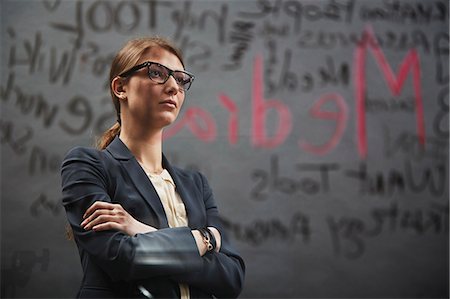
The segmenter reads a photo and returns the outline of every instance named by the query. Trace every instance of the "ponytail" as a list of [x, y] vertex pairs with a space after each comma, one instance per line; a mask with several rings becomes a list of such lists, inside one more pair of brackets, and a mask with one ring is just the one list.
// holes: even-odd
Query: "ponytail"
[[106, 131], [103, 134], [98, 140], [97, 143], [97, 148], [101, 150], [106, 148], [114, 139], [117, 135], [119, 135], [121, 128], [121, 126], [119, 122], [116, 122], [115, 124]]

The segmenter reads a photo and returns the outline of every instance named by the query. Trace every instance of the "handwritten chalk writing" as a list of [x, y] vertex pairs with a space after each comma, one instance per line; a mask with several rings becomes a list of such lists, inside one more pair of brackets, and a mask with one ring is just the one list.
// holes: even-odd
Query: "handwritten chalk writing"
[[355, 70], [354, 74], [355, 82], [355, 95], [357, 119], [357, 129], [358, 151], [361, 158], [366, 159], [368, 150], [367, 143], [366, 114], [365, 102], [367, 93], [366, 63], [367, 49], [371, 50], [391, 92], [397, 97], [400, 93], [408, 73], [412, 71], [416, 110], [416, 122], [417, 134], [422, 145], [425, 145], [425, 134], [424, 117], [421, 82], [421, 67], [418, 53], [415, 49], [411, 49], [407, 54], [400, 66], [397, 77], [395, 76], [387, 60], [379, 46], [375, 41], [372, 30], [369, 28], [365, 30], [367, 38], [364, 43], [357, 47], [354, 54], [355, 64]]
[[415, 97], [397, 98], [384, 98], [371, 96], [367, 95], [365, 103], [367, 113], [397, 113], [401, 112], [410, 113], [415, 113]]
[[275, 218], [273, 219], [255, 220], [249, 224], [235, 223], [221, 216], [223, 225], [230, 233], [236, 239], [254, 246], [258, 246], [271, 239], [278, 239], [287, 242], [294, 242], [298, 236], [303, 243], [309, 243], [311, 236], [310, 217], [300, 212], [296, 212], [289, 220], [286, 216], [288, 223], [284, 223], [282, 220]]
[[[12, 71], [8, 76], [6, 87], [0, 86], [0, 96], [3, 102], [7, 102], [9, 101], [13, 102], [15, 107], [24, 115], [28, 115], [32, 114], [36, 119], [41, 119], [45, 127], [50, 127], [54, 120], [59, 108], [57, 105], [53, 105], [49, 104], [48, 100], [44, 98], [43, 94], [28, 94], [22, 91], [22, 90], [15, 82], [15, 75]], [[14, 98], [15, 100], [11, 99]]]
[[[257, 169], [251, 172], [251, 176], [255, 184], [251, 191], [251, 198], [257, 200], [266, 200], [269, 193], [277, 192], [288, 195], [293, 195], [300, 192], [304, 194], [311, 195], [322, 193], [327, 193], [330, 191], [331, 181], [331, 174], [340, 168], [338, 164], [334, 163], [299, 163], [295, 164], [295, 168], [301, 175], [299, 179], [299, 174], [296, 174], [294, 179], [280, 174], [279, 156], [271, 155], [269, 170]], [[312, 172], [314, 178], [310, 177]]]
[[2, 298], [16, 298], [17, 294], [16, 293], [17, 287], [25, 287], [29, 282], [36, 266], [40, 264], [39, 270], [42, 272], [47, 272], [50, 262], [50, 250], [47, 248], [42, 249], [42, 254], [38, 255], [37, 251], [27, 250], [14, 250], [11, 260], [11, 266], [7, 267], [2, 264], [2, 287], [1, 292]]
[[231, 63], [224, 65], [222, 69], [229, 70], [235, 70], [241, 66], [241, 62], [245, 53], [250, 46], [250, 44], [253, 38], [253, 31], [254, 23], [252, 22], [238, 20], [233, 23], [233, 28], [229, 34], [229, 43], [235, 46], [230, 58]]
[[42, 175], [46, 175], [50, 173], [55, 174], [59, 174], [62, 160], [60, 154], [51, 154], [45, 149], [39, 146], [32, 146], [29, 154], [28, 171], [29, 175], [33, 175], [37, 174]]
[[37, 198], [32, 201], [30, 207], [30, 214], [34, 217], [39, 218], [42, 214], [43, 211], [52, 213], [53, 217], [59, 215], [62, 210], [62, 207], [59, 201], [52, 201], [48, 199], [47, 195], [43, 194], [40, 194]]
[[347, 169], [344, 174], [350, 178], [357, 180], [359, 183], [359, 193], [362, 195], [381, 195], [387, 197], [396, 194], [405, 194], [405, 192], [416, 193], [427, 193], [434, 197], [442, 197], [448, 190], [448, 169], [446, 163], [435, 163], [432, 165], [415, 165], [410, 161], [404, 161], [402, 169], [398, 169], [392, 168], [379, 171], [371, 171], [366, 162], [360, 162], [358, 169]]
[[[108, 71], [114, 56], [114, 53], [105, 53], [97, 43], [89, 41], [82, 45], [76, 45], [69, 43], [69, 48], [65, 49], [53, 46], [49, 48], [45, 46], [45, 41], [43, 40], [41, 32], [36, 32], [33, 39], [24, 38], [20, 43], [17, 40], [16, 34], [12, 28], [8, 28], [7, 31], [14, 41], [9, 48], [8, 63], [8, 67], [15, 70], [24, 67], [28, 69], [28, 74], [32, 75], [37, 74], [48, 74], [49, 83], [56, 84], [60, 81], [62, 85], [68, 85], [72, 79], [77, 68], [79, 72], [89, 72], [94, 76], [103, 78]], [[110, 83], [106, 83], [106, 88]]]
[[449, 58], [445, 59], [438, 57], [440, 58], [436, 59], [435, 66], [436, 71], [435, 72], [436, 83], [440, 84], [441, 85], [448, 85], [450, 80], [449, 72], [449, 68], [445, 67], [450, 63], [448, 59]]
[[319, 31], [307, 30], [303, 30], [299, 35], [297, 42], [298, 48], [313, 49], [327, 49], [329, 50], [337, 48], [343, 48], [358, 44], [361, 38], [359, 33], [345, 32], [347, 33], [337, 32]]
[[[258, 55], [255, 59], [253, 76], [252, 93], [252, 142], [254, 146], [258, 146], [266, 148], [273, 148], [279, 146], [287, 137], [290, 133], [292, 126], [291, 114], [288, 107], [285, 104], [278, 100], [264, 100], [263, 81], [263, 74], [262, 57]], [[270, 138], [267, 134], [267, 129], [266, 124], [267, 114], [270, 109], [275, 109], [278, 119], [274, 135]]]
[[[42, 121], [44, 128], [48, 129], [57, 124], [63, 131], [72, 135], [79, 135], [83, 133], [93, 125], [96, 133], [105, 128], [105, 123], [110, 121], [114, 115], [109, 100], [102, 99], [102, 104], [110, 108], [106, 111], [102, 111], [97, 117], [94, 112], [91, 103], [85, 97], [79, 96], [72, 97], [66, 104], [62, 111], [59, 104], [51, 104], [41, 93], [37, 94], [25, 93], [15, 81], [15, 75], [12, 71], [8, 76], [7, 82], [5, 87], [0, 85], [0, 97], [3, 103], [9, 102], [23, 115], [30, 115], [37, 119]], [[17, 148], [17, 144], [14, 142], [10, 145]], [[61, 116], [61, 112], [66, 112], [65, 117]], [[33, 134], [26, 134], [28, 136]]]
[[77, 127], [72, 125], [77, 122], [71, 120], [61, 119], [59, 123], [60, 127], [66, 132], [72, 135], [78, 135], [84, 132], [90, 125], [92, 121], [93, 116], [93, 112], [91, 107], [87, 99], [81, 96], [74, 96], [67, 105], [67, 110], [71, 116], [75, 116], [76, 118], [81, 120], [81, 124]]
[[[317, 102], [316, 101], [310, 110], [309, 114], [316, 118], [335, 121], [336, 125], [335, 127], [335, 131], [329, 139], [328, 141], [321, 145], [314, 145], [304, 140], [299, 140], [299, 146], [306, 151], [313, 153], [317, 155], [324, 155], [328, 153], [334, 149], [339, 143], [342, 137], [347, 125], [348, 117], [348, 106], [342, 97], [338, 94], [332, 93], [323, 95]], [[327, 110], [323, 110], [322, 107], [328, 103], [335, 103], [338, 109], [337, 112]]]
[[50, 60], [49, 81], [51, 83], [57, 83], [60, 78], [62, 79], [62, 84], [65, 85], [70, 81], [73, 73], [74, 68], [75, 60], [77, 56], [78, 48], [74, 46], [71, 50], [67, 51], [67, 50], [62, 51], [58, 62], [58, 51], [56, 47], [52, 47], [50, 51]]
[[[426, 54], [433, 53], [436, 55], [448, 55], [448, 33], [442, 32], [436, 32], [431, 34], [422, 30], [414, 30], [401, 32], [386, 30], [373, 34], [373, 38], [378, 44], [382, 48], [386, 51], [395, 51], [402, 52], [414, 48]], [[311, 30], [303, 30], [298, 34], [297, 47], [304, 49], [320, 49], [329, 50], [354, 47], [362, 44], [367, 41], [366, 33], [355, 32], [347, 31], [343, 32], [337, 31]]]
[[449, 35], [448, 31], [446, 32], [440, 32], [436, 34], [435, 33], [434, 42], [435, 54], [439, 56], [448, 56], [449, 54]]
[[395, 0], [393, 1], [384, 1], [380, 3], [383, 7], [368, 7], [363, 5], [360, 9], [360, 13], [359, 13], [361, 20], [374, 22], [379, 21], [398, 23], [427, 24], [434, 22], [445, 22], [448, 18], [448, 9], [444, 2], [432, 1], [413, 3], [415, 2], [407, 2]]
[[[64, 32], [68, 32], [72, 34], [75, 34], [75, 44], [79, 46], [82, 42], [84, 38], [85, 32], [83, 24], [83, 13], [82, 9], [83, 1], [76, 1], [75, 4], [75, 10], [74, 8], [75, 15], [74, 20], [75, 18], [75, 23], [73, 24], [54, 22], [50, 22], [50, 26], [57, 30], [63, 31]], [[67, 20], [67, 17], [64, 19]]]
[[[34, 112], [33, 116], [38, 119], [42, 119], [45, 128], [50, 128], [54, 123], [59, 111], [59, 105], [50, 105], [47, 99], [44, 98], [42, 94], [32, 95], [34, 94], [25, 94], [15, 82], [15, 77], [14, 73], [10, 73], [8, 79], [6, 89], [1, 88], [1, 96], [4, 101], [10, 101], [14, 91], [15, 97], [15, 105], [24, 116]], [[59, 124], [62, 129], [68, 133], [76, 135], [76, 134], [80, 134], [87, 129], [92, 118], [92, 110], [86, 99], [79, 97], [73, 97], [67, 105], [67, 110], [71, 115], [83, 117], [85, 118], [84, 124], [78, 129], [75, 129], [64, 120], [61, 120]]]
[[[43, 46], [42, 35], [40, 32], [36, 32], [33, 41], [26, 39], [24, 39], [22, 48], [17, 46], [19, 45], [13, 44], [9, 50], [8, 66], [11, 68], [22, 66], [28, 67], [28, 74], [34, 74], [37, 72], [42, 73], [45, 67], [49, 69], [48, 74], [50, 83], [57, 83], [60, 79], [63, 85], [67, 85], [71, 79], [74, 68], [75, 61], [79, 49], [77, 46], [73, 46], [70, 50], [61, 50], [55, 46], [51, 47], [49, 53], [44, 52], [46, 50]], [[15, 38], [14, 30], [10, 28], [8, 31], [11, 36]]]
[[61, 0], [57, 0], [53, 1], [43, 0], [42, 3], [47, 10], [51, 12], [55, 11], [57, 9], [61, 2]]
[[[114, 27], [118, 32], [125, 33], [131, 33], [137, 26], [140, 19], [140, 8], [134, 3], [130, 1], [122, 1], [117, 3], [117, 6], [113, 7], [112, 4], [115, 2], [103, 1], [95, 1], [87, 11], [87, 20], [94, 32], [105, 32], [109, 31]], [[125, 13], [125, 19], [123, 16]]]
[[[271, 58], [275, 53], [271, 53], [268, 66], [266, 68], [265, 85], [267, 88], [267, 93], [272, 94], [279, 90], [287, 89], [290, 91], [296, 90], [299, 83], [298, 76], [291, 70], [292, 64], [291, 60], [292, 56], [292, 52], [290, 49], [286, 49], [284, 54], [281, 71], [278, 80], [273, 80], [273, 75], [275, 74], [274, 69], [277, 65], [277, 61]], [[300, 79], [303, 84], [302, 84], [303, 90], [311, 90], [313, 84], [311, 76], [307, 74]], [[276, 52], [276, 45], [271, 43], [269, 45], [272, 52]], [[304, 80], [301, 80], [303, 78], [308, 78]], [[306, 80], [306, 84], [302, 82], [305, 82]]]
[[386, 207], [375, 208], [369, 213], [369, 218], [342, 216], [329, 215], [326, 220], [328, 225], [334, 253], [339, 256], [341, 255], [350, 259], [355, 259], [361, 257], [366, 250], [366, 242], [382, 234], [391, 233], [400, 233], [404, 234], [409, 233], [411, 238], [427, 234], [448, 234], [449, 206], [435, 203], [431, 204], [427, 208], [405, 209], [399, 207], [399, 203], [395, 202]]
[[87, 131], [89, 128], [93, 128], [93, 132], [98, 134], [105, 131], [105, 128], [109, 127], [111, 122], [116, 116], [114, 109], [110, 103], [111, 99], [105, 97], [100, 100], [101, 104], [107, 108], [98, 112], [94, 111], [91, 102], [86, 97], [79, 95], [75, 95], [69, 100], [65, 106], [67, 114], [63, 117], [62, 115], [58, 124], [63, 131], [71, 135], [80, 135]]
[[176, 40], [181, 37], [184, 30], [192, 31], [193, 29], [204, 30], [207, 28], [209, 32], [212, 28], [212, 22], [207, 22], [208, 19], [215, 22], [217, 30], [217, 42], [222, 45], [225, 41], [227, 22], [226, 24], [228, 13], [228, 5], [223, 3], [220, 7], [220, 13], [213, 10], [207, 10], [201, 11], [197, 16], [198, 10], [192, 11], [191, 7], [193, 2], [189, 1], [183, 1], [183, 6], [179, 9], [173, 9], [171, 17], [175, 25], [175, 29], [174, 38]]
[[264, 20], [262, 27], [257, 33], [264, 38], [268, 39], [269, 38], [274, 38], [278, 36], [281, 37], [286, 37], [290, 35], [291, 31], [289, 25], [285, 23], [280, 24], [272, 22], [269, 20]]
[[159, 6], [166, 6], [171, 3], [166, 3], [162, 1], [153, 1], [148, 1], [92, 1], [88, 2], [84, 1], [76, 1], [74, 10], [75, 14], [73, 23], [68, 22], [50, 21], [50, 26], [55, 29], [60, 31], [67, 32], [75, 36], [75, 45], [80, 46], [83, 42], [87, 29], [97, 33], [102, 33], [114, 30], [120, 33], [130, 33], [140, 26], [142, 21], [141, 12], [144, 11], [143, 6], [147, 5], [148, 19], [147, 29], [155, 29], [158, 25], [157, 15], [158, 17]]
[[449, 87], [447, 86], [441, 90], [438, 96], [438, 104], [440, 109], [436, 115], [433, 120], [433, 130], [438, 137], [448, 138], [449, 136]]
[[384, 151], [387, 158], [392, 158], [400, 154], [409, 156], [413, 160], [420, 161], [426, 158], [438, 161], [446, 161], [448, 158], [448, 140], [445, 138], [427, 137], [427, 147], [425, 148], [420, 144], [418, 136], [410, 132], [405, 131], [400, 133], [396, 136], [392, 134], [387, 126], [383, 126]]
[[211, 46], [206, 43], [196, 40], [192, 40], [190, 36], [183, 36], [179, 42], [179, 47], [183, 54], [187, 65], [191, 68], [195, 68], [203, 71], [207, 70], [211, 61], [212, 50]]
[[274, 18], [283, 18], [288, 17], [291, 22], [293, 23], [294, 33], [299, 33], [302, 28], [303, 21], [314, 22], [320, 21], [341, 22], [349, 23], [352, 21], [354, 10], [354, 0], [344, 1], [332, 1], [316, 3], [305, 3], [301, 1], [284, 1], [278, 0], [274, 1], [264, 0], [259, 0], [257, 3], [257, 11], [243, 11], [239, 12], [239, 16], [247, 18], [256, 18], [258, 19], [271, 17]]
[[[371, 169], [366, 162], [361, 162], [356, 169], [348, 168], [343, 168], [337, 163], [296, 163], [294, 166], [297, 171], [294, 178], [281, 174], [279, 158], [277, 155], [271, 155], [269, 169], [265, 170], [261, 168], [253, 170], [250, 175], [254, 183], [250, 193], [252, 200], [266, 200], [269, 194], [278, 193], [289, 195], [294, 195], [300, 192], [307, 195], [312, 195], [328, 193], [331, 189], [333, 175], [344, 175], [350, 179], [358, 181], [359, 185], [349, 184], [360, 190], [356, 190], [360, 195], [389, 197], [400, 194], [415, 194], [426, 193], [434, 197], [439, 198], [448, 192], [448, 169], [445, 161], [428, 164], [420, 164], [405, 160], [402, 166], [388, 169], [378, 170]], [[446, 146], [442, 142], [441, 147]]]
[[0, 119], [0, 143], [3, 144], [9, 145], [15, 154], [19, 155], [23, 155], [27, 149], [27, 145], [33, 137], [34, 133], [30, 126], [26, 126], [21, 128], [17, 128], [13, 122], [8, 120]]
[[0, 119], [0, 144], [9, 146], [17, 156], [21, 156], [26, 155], [28, 163], [28, 172], [29, 176], [38, 175], [59, 174], [62, 157], [58, 154], [50, 153], [42, 147], [32, 143], [32, 140], [35, 135], [34, 129], [26, 125], [21, 127], [9, 120]]
[[43, 42], [42, 41], [42, 34], [39, 32], [35, 33], [33, 41], [27, 39], [23, 41], [23, 45], [19, 48], [15, 41], [16, 37], [16, 34], [13, 28], [8, 27], [7, 30], [8, 36], [11, 37], [11, 41], [13, 43], [9, 49], [8, 67], [13, 68], [17, 66], [28, 66], [28, 74], [33, 74], [37, 70], [42, 70], [42, 57], [40, 54]]
[[316, 88], [322, 88], [330, 86], [340, 86], [347, 87], [350, 82], [350, 68], [347, 62], [343, 62], [338, 65], [333, 57], [327, 55], [324, 59], [325, 65], [319, 65], [316, 71], [306, 71], [301, 74], [298, 74], [292, 71], [293, 66], [292, 61], [292, 49], [285, 49], [284, 53], [281, 70], [277, 79], [273, 77], [277, 74], [274, 69], [277, 65], [276, 61], [272, 63], [269, 62], [267, 69], [265, 78], [268, 94], [272, 94], [278, 91], [284, 90], [295, 91], [299, 86], [302, 92], [309, 92]]

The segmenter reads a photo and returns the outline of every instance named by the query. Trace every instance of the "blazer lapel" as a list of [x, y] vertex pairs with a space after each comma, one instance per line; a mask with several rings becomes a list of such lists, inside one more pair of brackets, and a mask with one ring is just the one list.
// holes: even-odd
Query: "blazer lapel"
[[131, 152], [123, 142], [116, 136], [116, 137], [106, 149], [114, 158], [120, 162], [124, 169], [128, 174], [131, 180], [141, 195], [155, 212], [157, 216], [161, 228], [167, 228], [168, 224], [164, 209], [160, 199], [156, 191], [148, 177]]

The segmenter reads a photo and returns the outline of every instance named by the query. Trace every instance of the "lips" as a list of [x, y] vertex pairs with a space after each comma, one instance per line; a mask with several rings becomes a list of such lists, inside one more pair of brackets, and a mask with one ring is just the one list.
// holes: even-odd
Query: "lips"
[[177, 107], [177, 103], [174, 101], [170, 99], [162, 101], [161, 100], [160, 104], [172, 105], [176, 108]]

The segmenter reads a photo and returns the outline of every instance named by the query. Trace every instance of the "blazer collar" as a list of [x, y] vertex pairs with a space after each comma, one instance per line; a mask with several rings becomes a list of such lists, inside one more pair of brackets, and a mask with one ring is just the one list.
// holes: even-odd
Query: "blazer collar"
[[118, 160], [128, 160], [134, 158], [133, 154], [131, 152], [126, 145], [122, 142], [118, 136], [116, 136], [112, 142], [108, 145], [106, 149], [110, 152], [113, 157]]

